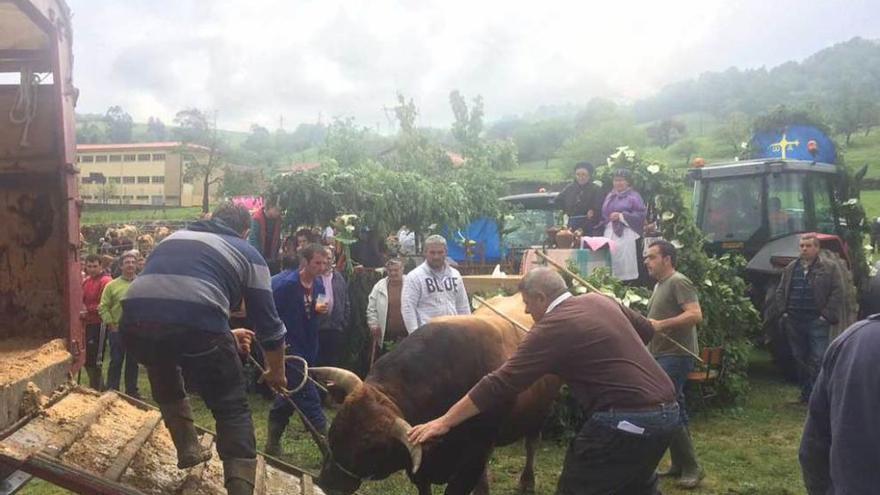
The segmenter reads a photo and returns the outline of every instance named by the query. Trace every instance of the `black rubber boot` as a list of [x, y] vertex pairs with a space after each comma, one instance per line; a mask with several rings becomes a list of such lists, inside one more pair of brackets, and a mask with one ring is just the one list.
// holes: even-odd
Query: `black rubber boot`
[[98, 367], [90, 366], [85, 367], [88, 378], [89, 383], [89, 387], [97, 391], [102, 391], [103, 387], [102, 372]]
[[256, 459], [234, 459], [228, 459], [223, 461], [225, 485], [228, 495], [252, 495], [254, 491], [257, 463]]
[[178, 468], [186, 469], [207, 461], [212, 457], [211, 451], [202, 448], [194, 423], [191, 407], [188, 398], [172, 403], [158, 404], [164, 421], [170, 433], [177, 451], [178, 463]]
[[283, 453], [281, 446], [281, 440], [287, 424], [277, 423], [269, 419], [267, 427], [267, 438], [264, 450], [266, 454], [275, 457], [280, 457]]

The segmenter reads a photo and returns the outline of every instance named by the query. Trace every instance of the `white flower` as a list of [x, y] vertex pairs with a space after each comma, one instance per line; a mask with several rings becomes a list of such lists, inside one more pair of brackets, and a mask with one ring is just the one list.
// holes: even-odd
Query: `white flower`
[[660, 167], [658, 165], [654, 164], [647, 166], [647, 171], [652, 174], [655, 174], [659, 172], [660, 171]]
[[711, 280], [707, 279], [705, 279], [704, 282], [705, 285], [709, 287], [711, 287], [713, 286], [713, 282]]
[[346, 225], [345, 228], [349, 233], [354, 232], [355, 228], [353, 225]]
[[858, 199], [854, 198], [852, 198], [843, 203], [846, 206], [853, 206], [857, 204], [858, 204]]
[[680, 249], [685, 245], [682, 243], [676, 239], [677, 240], [672, 240], [671, 242], [675, 248]]
[[665, 221], [669, 221], [673, 219], [676, 215], [674, 213], [670, 211], [666, 211], [661, 215], [661, 219]]

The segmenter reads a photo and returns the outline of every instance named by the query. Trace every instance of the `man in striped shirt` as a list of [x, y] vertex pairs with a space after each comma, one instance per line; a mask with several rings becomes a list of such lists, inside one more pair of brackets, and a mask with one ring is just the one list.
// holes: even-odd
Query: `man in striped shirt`
[[[223, 203], [215, 210], [210, 220], [198, 222], [168, 237], [154, 249], [142, 273], [131, 285], [123, 302], [122, 335], [126, 347], [147, 368], [154, 399], [158, 403], [178, 453], [178, 466], [183, 469], [208, 460], [211, 454], [201, 450], [179, 367], [185, 370], [215, 418], [217, 450], [223, 462], [227, 493], [235, 495], [253, 493], [256, 466], [256, 451], [253, 424], [247, 399], [240, 355], [249, 352], [252, 338], [256, 336], [265, 351], [267, 370], [263, 378], [272, 389], [281, 390], [286, 386], [283, 361], [285, 328], [277, 313], [271, 292], [269, 271], [263, 258], [246, 240], [250, 224], [250, 214], [244, 207]], [[257, 334], [245, 329], [230, 330], [228, 322], [231, 307], [237, 307], [243, 299]]]

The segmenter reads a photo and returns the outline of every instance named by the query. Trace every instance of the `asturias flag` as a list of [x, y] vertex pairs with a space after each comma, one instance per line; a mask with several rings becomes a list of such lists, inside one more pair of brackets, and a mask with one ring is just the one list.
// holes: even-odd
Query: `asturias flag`
[[[753, 158], [778, 158], [798, 160], [814, 161], [832, 164], [836, 163], [836, 150], [834, 144], [828, 136], [813, 126], [791, 125], [777, 131], [768, 131], [756, 133], [752, 139], [751, 146]], [[811, 153], [808, 148], [808, 144], [811, 140], [816, 142], [816, 154]]]

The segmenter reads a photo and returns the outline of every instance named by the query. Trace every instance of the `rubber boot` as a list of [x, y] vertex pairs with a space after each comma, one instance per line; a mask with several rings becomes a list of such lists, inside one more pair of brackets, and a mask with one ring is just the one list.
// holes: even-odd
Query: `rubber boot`
[[158, 404], [165, 424], [169, 431], [177, 451], [178, 463], [178, 468], [183, 469], [189, 468], [209, 460], [212, 455], [211, 450], [203, 449], [200, 444], [198, 435], [194, 424], [194, 420], [189, 400], [185, 398], [174, 403]]
[[698, 463], [689, 431], [686, 427], [680, 427], [674, 434], [670, 446], [670, 452], [672, 459], [672, 465], [678, 467], [680, 473], [678, 483], [678, 487], [690, 489], [697, 487], [704, 476], [704, 472]]
[[254, 491], [257, 463], [257, 459], [241, 459], [232, 458], [223, 461], [225, 485], [228, 495], [252, 495]]
[[269, 420], [267, 427], [267, 438], [264, 450], [266, 454], [274, 457], [278, 457], [282, 455], [281, 440], [286, 427], [285, 424], [280, 423]]
[[90, 388], [97, 391], [102, 391], [103, 387], [101, 370], [97, 367], [91, 366], [85, 367], [88, 378]]

